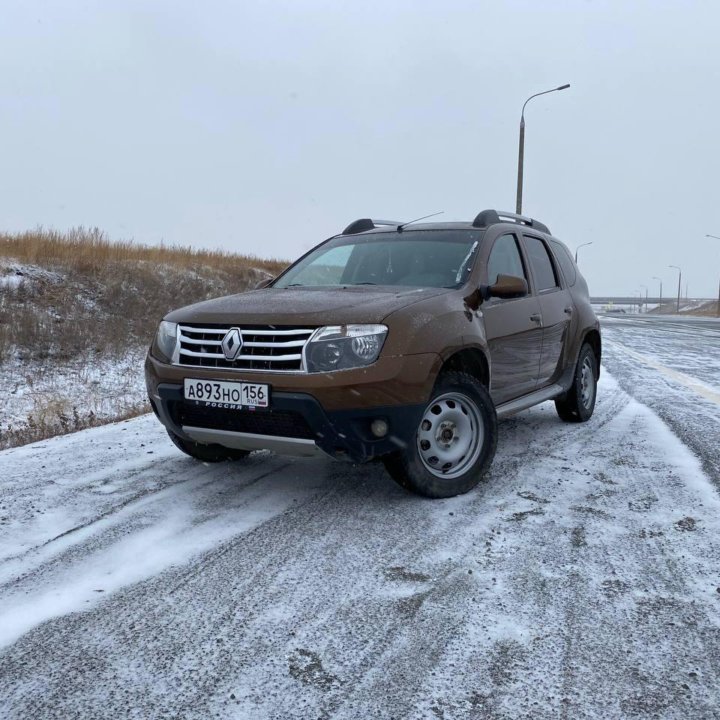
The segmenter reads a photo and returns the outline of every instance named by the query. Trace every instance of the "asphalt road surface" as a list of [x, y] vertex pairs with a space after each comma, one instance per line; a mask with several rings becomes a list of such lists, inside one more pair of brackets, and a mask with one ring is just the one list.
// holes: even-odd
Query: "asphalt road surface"
[[596, 414], [587, 425], [562, 424], [550, 402], [503, 423], [493, 470], [476, 491], [452, 500], [430, 501], [408, 495], [392, 483], [379, 465], [349, 466], [322, 460], [296, 460], [259, 452], [238, 464], [200, 465], [176, 452], [152, 416], [0, 453], [0, 718], [508, 718], [720, 718], [720, 324], [711, 322], [624, 317], [604, 319], [605, 359]]

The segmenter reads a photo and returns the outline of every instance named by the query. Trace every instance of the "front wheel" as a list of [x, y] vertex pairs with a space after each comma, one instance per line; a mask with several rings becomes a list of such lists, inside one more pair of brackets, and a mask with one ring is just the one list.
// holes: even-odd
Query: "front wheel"
[[203, 462], [215, 463], [219, 462], [239, 460], [247, 457], [250, 453], [244, 450], [228, 448], [217, 444], [203, 444], [182, 438], [177, 435], [168, 429], [168, 434], [173, 443], [184, 453], [194, 458]]
[[582, 344], [571, 387], [565, 395], [555, 400], [556, 411], [561, 419], [566, 422], [586, 422], [592, 416], [596, 400], [597, 388], [597, 361], [592, 348], [587, 344]]
[[409, 491], [431, 498], [450, 497], [467, 492], [476, 486], [492, 461], [497, 446], [497, 419], [493, 403], [485, 387], [474, 377], [466, 373], [453, 371], [443, 374], [437, 383], [430, 401], [424, 411], [415, 435], [407, 448], [384, 459], [385, 467], [396, 482]]

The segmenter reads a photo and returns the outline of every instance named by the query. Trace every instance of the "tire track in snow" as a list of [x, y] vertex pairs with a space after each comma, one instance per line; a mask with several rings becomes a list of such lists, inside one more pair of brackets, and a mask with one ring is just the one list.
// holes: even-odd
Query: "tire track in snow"
[[654, 359], [646, 355], [637, 352], [631, 349], [627, 346], [615, 340], [611, 340], [605, 342], [617, 352], [620, 352], [656, 370], [661, 374], [667, 377], [692, 391], [710, 402], [720, 405], [720, 393], [713, 388], [691, 376], [668, 367]]
[[[159, 504], [184, 491], [193, 492], [218, 483], [217, 477], [211, 474], [209, 478], [203, 475], [201, 480], [194, 476], [176, 481], [169, 480], [161, 486], [139, 491], [98, 515], [43, 542], [38, 546], [29, 548], [17, 554], [8, 556], [0, 560], [0, 591], [6, 587], [15, 586], [36, 575], [46, 575], [55, 566], [65, 566], [72, 561], [77, 547], [82, 546], [80, 555], [85, 556], [90, 543], [96, 551], [117, 540], [118, 528], [121, 535], [128, 527], [122, 527], [124, 523], [130, 525], [143, 510], [149, 510], [152, 505]], [[248, 488], [263, 479], [289, 468], [289, 463], [284, 463], [273, 460], [271, 469], [254, 475], [245, 468], [238, 468], [237, 487]], [[23, 568], [21, 574], [14, 574], [19, 567]]]
[[[617, 378], [623, 390], [656, 412], [660, 417], [699, 459], [705, 472], [716, 487], [720, 488], [720, 415], [716, 388], [686, 373], [680, 373], [655, 357], [649, 357], [649, 353], [642, 353], [642, 365], [638, 365], [641, 360], [633, 350], [628, 351], [627, 345], [633, 341], [632, 329], [613, 327], [605, 329], [605, 344], [606, 350], [603, 362]], [[686, 359], [687, 364], [702, 365], [703, 359], [709, 356], [716, 358], [720, 357], [720, 342], [709, 339], [704, 332], [692, 344], [689, 340], [677, 357]], [[655, 345], [663, 347], [663, 335], [658, 333]], [[647, 372], [646, 367], [657, 372]]]

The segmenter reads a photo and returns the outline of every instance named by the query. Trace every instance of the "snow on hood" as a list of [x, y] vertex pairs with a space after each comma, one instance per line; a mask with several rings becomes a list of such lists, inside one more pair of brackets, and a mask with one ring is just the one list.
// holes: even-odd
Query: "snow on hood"
[[175, 322], [235, 323], [293, 325], [306, 323], [316, 325], [381, 322], [388, 314], [426, 299], [449, 292], [446, 288], [370, 288], [366, 286], [309, 289], [301, 288], [276, 289], [272, 288], [262, 289], [202, 302], [176, 310], [167, 315], [166, 319]]

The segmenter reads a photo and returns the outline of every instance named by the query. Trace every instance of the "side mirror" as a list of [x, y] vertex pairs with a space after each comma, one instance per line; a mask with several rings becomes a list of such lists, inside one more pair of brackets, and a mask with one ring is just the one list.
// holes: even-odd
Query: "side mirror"
[[254, 289], [261, 289], [265, 288], [270, 285], [271, 281], [272, 283], [274, 279], [275, 278], [272, 277], [262, 280], [255, 285]]
[[507, 299], [523, 297], [528, 294], [528, 286], [525, 279], [515, 276], [499, 274], [496, 283], [487, 289], [487, 293], [489, 297], [495, 297]]

